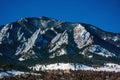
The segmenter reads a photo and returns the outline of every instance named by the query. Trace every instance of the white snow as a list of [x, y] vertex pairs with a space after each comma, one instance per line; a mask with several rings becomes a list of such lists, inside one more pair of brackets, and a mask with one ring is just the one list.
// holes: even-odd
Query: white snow
[[15, 55], [17, 55], [21, 53], [26, 52], [31, 48], [32, 48], [35, 42], [40, 31], [40, 29], [36, 30], [36, 31], [28, 40], [28, 41], [23, 44], [21, 48], [20, 46], [17, 50]]
[[52, 40], [51, 43], [56, 43], [57, 42], [61, 35], [61, 33], [57, 34]]
[[25, 59], [21, 57], [17, 60], [22, 61], [26, 60]]
[[111, 39], [115, 42], [118, 41], [118, 37], [116, 36], [115, 36]]
[[51, 27], [50, 30], [54, 31], [55, 34], [58, 34], [57, 31], [55, 31], [54, 27]]
[[9, 28], [9, 26], [8, 28], [9, 24], [6, 24], [2, 29], [0, 33], [0, 43], [4, 37], [9, 37], [9, 33], [7, 33], [7, 32]]
[[[75, 70], [75, 68], [71, 65], [73, 64], [68, 63], [64, 64], [66, 63], [54, 63], [56, 64], [43, 65], [39, 65], [39, 64], [34, 67], [33, 66], [33, 70], [40, 70], [38, 69], [45, 70], [56, 70], [61, 69], [62, 70], [71, 69]], [[31, 68], [31, 67], [30, 66], [30, 68]]]
[[48, 58], [53, 58], [57, 56], [61, 56], [67, 54], [67, 52], [63, 49], [60, 50], [49, 56], [51, 57]]
[[103, 65], [105, 66], [103, 67], [99, 67], [97, 68], [99, 72], [100, 71], [111, 71], [120, 72], [120, 65], [112, 63], [107, 63]]
[[20, 33], [21, 29], [22, 28], [20, 28], [17, 33], [18, 41], [21, 40], [23, 35], [24, 35], [24, 33]]
[[[31, 59], [38, 58], [35, 54], [38, 54], [36, 53], [32, 50], [27, 51], [29, 52], [23, 54], [23, 55], [20, 56], [18, 60], [21, 61], [28, 60], [26, 59], [30, 59], [33, 58]], [[38, 55], [40, 55], [39, 53]]]
[[108, 38], [104, 37], [103, 40], [106, 40]]
[[4, 77], [5, 76], [12, 76], [24, 74], [24, 72], [18, 71], [7, 71], [5, 72], [0, 72], [0, 78]]
[[42, 74], [35, 73], [31, 72], [33, 73], [27, 72], [25, 72], [13, 70], [11, 71], [5, 71], [7, 72], [1, 71], [0, 74], [0, 79], [6, 76], [14, 76], [24, 74], [24, 75], [27, 74], [37, 75], [41, 75]]
[[63, 49], [62, 48], [59, 55], [60, 55], [60, 56], [68, 53]]
[[41, 24], [43, 27], [47, 27], [47, 24], [50, 22], [48, 21], [41, 20]]
[[48, 45], [52, 48], [48, 51], [51, 52], [52, 52], [59, 48], [60, 48], [61, 45], [65, 43], [66, 44], [68, 44], [68, 35], [66, 31], [66, 30], [62, 33], [60, 33], [55, 36], [51, 41], [50, 45]]
[[78, 47], [79, 48], [81, 49], [82, 48], [92, 43], [93, 41], [92, 42], [92, 37], [88, 31], [80, 24], [78, 25], [74, 28], [74, 40]]
[[54, 28], [52, 27], [49, 29], [54, 30]]
[[89, 55], [88, 58], [92, 58], [93, 56], [94, 55]]
[[96, 54], [107, 57], [111, 57], [116, 55], [112, 53], [105, 49], [99, 45], [93, 45], [91, 46], [90, 46], [88, 50], [93, 53]]
[[2, 52], [1, 54], [0, 52], [0, 56], [3, 56]]
[[120, 68], [120, 65], [113, 63], [105, 63], [104, 66], [111, 67], [116, 67]]
[[36, 66], [28, 67], [31, 68], [34, 70], [38, 70], [36, 71], [43, 70], [59, 70], [57, 69], [64, 70], [69, 70], [67, 69], [76, 70], [87, 70], [100, 71], [111, 71], [120, 72], [120, 65], [116, 64], [117, 65], [113, 67], [107, 66], [106, 65], [102, 67], [94, 67], [96, 68], [88, 66], [81, 64], [79, 64], [75, 63], [77, 64], [71, 63], [54, 63], [56, 64], [51, 64], [41, 65], [37, 64]]

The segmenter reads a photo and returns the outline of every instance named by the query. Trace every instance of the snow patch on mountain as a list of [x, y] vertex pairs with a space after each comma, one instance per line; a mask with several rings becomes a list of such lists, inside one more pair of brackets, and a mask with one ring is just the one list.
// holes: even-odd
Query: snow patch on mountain
[[26, 60], [25, 59], [21, 57], [17, 60], [22, 61]]
[[55, 34], [58, 34], [57, 30], [56, 32], [54, 28], [54, 27], [49, 28], [53, 31], [54, 31]]
[[89, 55], [88, 58], [93, 58], [93, 55]]
[[111, 57], [116, 56], [116, 55], [103, 48], [99, 45], [91, 45], [88, 50], [89, 51], [95, 54], [96, 54], [107, 57]]
[[115, 42], [119, 40], [120, 39], [116, 36], [115, 36], [111, 39]]
[[[17, 60], [22, 61], [29, 59], [33, 58], [32, 59], [38, 58], [37, 55], [34, 55], [38, 53], [36, 53], [32, 50], [30, 50], [26, 53], [24, 53], [20, 56], [22, 57], [18, 57], [20, 58]], [[39, 55], [40, 55], [40, 54], [39, 53]]]
[[3, 56], [2, 52], [1, 54], [0, 52], [0, 56]]
[[92, 38], [90, 34], [85, 28], [86, 27], [84, 27], [80, 24], [78, 25], [74, 28], [74, 40], [77, 45], [80, 49], [88, 45], [92, 44], [93, 40], [92, 42]]
[[24, 34], [25, 33], [21, 33], [21, 28], [20, 28], [17, 33], [17, 37], [18, 37], [17, 39], [19, 42], [22, 38]]
[[68, 35], [66, 31], [66, 30], [62, 33], [58, 33], [51, 41], [49, 45], [50, 47], [49, 52], [52, 52], [61, 47], [62, 44], [68, 44]]
[[104, 33], [104, 35], [102, 35], [102, 39], [109, 42], [110, 43], [116, 46], [116, 47], [120, 47], [120, 35], [118, 34], [114, 34]]
[[[2, 28], [2, 30], [0, 31], [0, 44], [4, 38], [8, 38], [9, 37], [9, 33], [6, 32], [9, 30], [9, 27], [8, 26], [10, 26], [9, 24], [7, 24]], [[12, 26], [12, 25], [11, 26]]]
[[35, 30], [37, 31], [29, 38], [27, 42], [26, 42], [20, 47], [18, 47], [18, 48], [15, 55], [16, 55], [20, 54], [24, 52], [25, 53], [26, 52], [31, 48], [32, 48], [35, 42], [40, 31], [40, 29], [37, 29], [39, 30]]
[[57, 51], [53, 54], [49, 56], [51, 57], [48, 58], [53, 58], [57, 56], [67, 55], [66, 54], [68, 53], [63, 49]]

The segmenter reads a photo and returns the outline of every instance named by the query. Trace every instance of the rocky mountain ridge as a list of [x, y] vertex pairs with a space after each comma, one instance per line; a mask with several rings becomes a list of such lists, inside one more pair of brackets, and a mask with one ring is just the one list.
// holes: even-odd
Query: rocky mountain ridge
[[37, 64], [42, 64], [61, 63], [78, 63], [92, 66], [93, 65], [102, 65], [109, 62], [114, 63], [120, 64], [119, 62], [120, 60], [120, 34], [118, 33], [113, 33], [104, 31], [92, 25], [83, 23], [77, 23], [65, 22], [54, 19], [52, 19], [47, 17], [43, 17], [37, 18], [34, 17], [30, 18], [25, 18], [9, 24], [4, 25], [0, 27], [0, 63], [1, 65], [6, 64], [15, 64], [29, 66], [34, 66]]

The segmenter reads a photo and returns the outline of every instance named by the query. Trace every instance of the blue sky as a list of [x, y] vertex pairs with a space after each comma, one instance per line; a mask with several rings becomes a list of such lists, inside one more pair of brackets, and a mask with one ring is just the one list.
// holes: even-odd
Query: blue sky
[[120, 33], [120, 0], [0, 0], [0, 25], [8, 23], [13, 22], [21, 18], [28, 17], [36, 17], [45, 16], [61, 20], [65, 21], [74, 22], [82, 22], [91, 24], [96, 26], [106, 31], [114, 32], [119, 33]]

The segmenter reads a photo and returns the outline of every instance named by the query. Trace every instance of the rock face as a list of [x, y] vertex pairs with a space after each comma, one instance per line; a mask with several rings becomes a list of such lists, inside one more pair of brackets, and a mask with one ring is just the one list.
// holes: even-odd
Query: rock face
[[92, 44], [93, 40], [92, 41], [92, 36], [90, 34], [85, 28], [86, 27], [84, 27], [80, 24], [78, 25], [74, 28], [74, 40], [76, 44], [77, 44], [80, 49], [91, 44]]
[[69, 62], [72, 63], [78, 63], [90, 65], [97, 64], [103, 64], [109, 62], [118, 63], [119, 65], [120, 59], [120, 34], [116, 33], [106, 32], [94, 26], [89, 24], [79, 23], [75, 23], [65, 22], [54, 19], [52, 19], [47, 17], [33, 18], [35, 17], [31, 18], [25, 18], [9, 24], [4, 25], [0, 27], [0, 64], [20, 64], [30, 66], [32, 66], [36, 64], [65, 63]]

